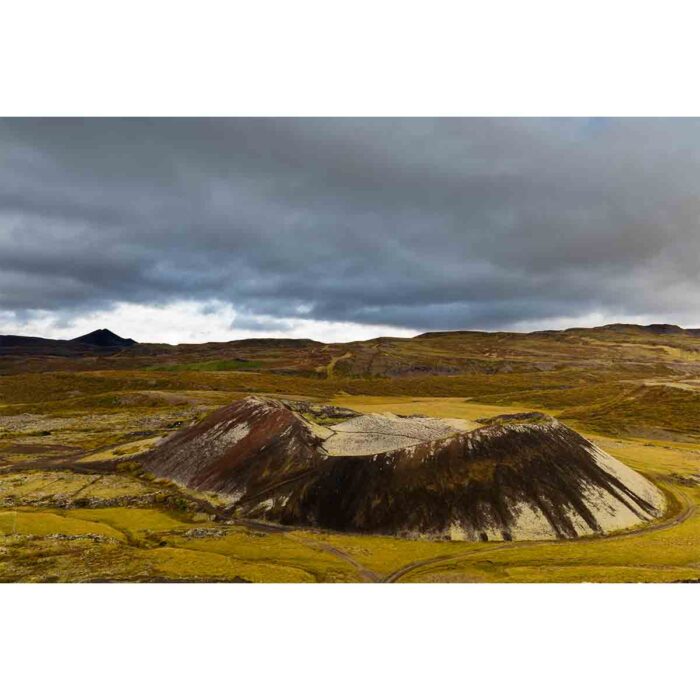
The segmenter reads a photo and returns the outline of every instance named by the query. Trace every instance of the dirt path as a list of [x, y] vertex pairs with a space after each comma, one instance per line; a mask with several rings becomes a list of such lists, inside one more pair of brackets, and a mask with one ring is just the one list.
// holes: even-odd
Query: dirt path
[[346, 352], [344, 355], [333, 357], [326, 367], [326, 379], [332, 379], [335, 366], [340, 360], [348, 359], [352, 356], [352, 352]]
[[297, 530], [294, 528], [273, 523], [245, 520], [242, 519], [235, 521], [239, 524], [244, 526], [249, 529], [256, 530], [262, 532], [271, 532], [282, 533], [287, 537], [302, 545], [318, 551], [322, 551], [333, 555], [352, 565], [358, 572], [365, 581], [377, 583], [382, 581], [381, 576], [377, 573], [369, 569], [353, 558], [350, 554], [339, 548], [324, 542], [311, 542], [297, 535]]
[[[527, 541], [511, 542], [495, 545], [485, 545], [479, 549], [452, 555], [447, 554], [413, 562], [402, 567], [391, 573], [382, 580], [386, 583], [392, 583], [397, 582], [409, 573], [438, 564], [459, 561], [505, 549], [549, 546], [561, 544], [571, 544], [573, 540], [549, 540], [537, 542]], [[684, 522], [695, 514], [698, 506], [684, 493], [667, 486], [665, 491], [670, 492], [679, 504], [679, 511], [669, 518], [641, 529], [594, 539], [602, 539], [606, 541], [626, 539], [646, 535], [650, 533], [662, 531], [675, 527]], [[581, 538], [581, 542], [590, 541], [595, 538]]]
[[104, 478], [105, 475], [102, 474], [97, 476], [86, 484], [80, 487], [74, 492], [71, 494], [70, 498], [74, 498], [85, 491], [87, 489], [91, 487]]
[[310, 548], [325, 552], [335, 556], [345, 561], [355, 568], [365, 581], [369, 582], [376, 583], [381, 582], [381, 576], [372, 570], [368, 569], [345, 551], [324, 542], [310, 542], [292, 535], [286, 535], [299, 543]]

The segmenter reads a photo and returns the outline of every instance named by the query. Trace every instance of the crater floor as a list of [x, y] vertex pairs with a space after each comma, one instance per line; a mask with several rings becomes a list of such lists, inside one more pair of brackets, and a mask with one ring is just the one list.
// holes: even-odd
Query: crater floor
[[460, 419], [442, 419], [426, 417], [402, 417], [387, 413], [378, 414], [374, 413], [358, 416], [329, 427], [325, 426], [323, 449], [331, 456], [366, 456], [414, 446], [423, 443], [446, 438], [461, 433], [468, 432], [480, 426], [476, 422]]

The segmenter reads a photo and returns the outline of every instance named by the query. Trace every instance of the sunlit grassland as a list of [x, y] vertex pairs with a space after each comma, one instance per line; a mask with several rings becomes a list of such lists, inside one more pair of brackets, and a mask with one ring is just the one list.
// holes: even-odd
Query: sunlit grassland
[[179, 517], [177, 513], [173, 513], [151, 508], [106, 507], [90, 509], [82, 508], [70, 510], [70, 517], [80, 520], [106, 524], [115, 529], [135, 536], [147, 531], [157, 532], [165, 530], [173, 530], [192, 527], [192, 521]]
[[[357, 581], [351, 570], [336, 562], [326, 566], [316, 560], [316, 553], [311, 550], [308, 564], [299, 559], [288, 565], [274, 559], [275, 552], [271, 551], [269, 560], [251, 560], [196, 548], [165, 546], [136, 546], [131, 543], [89, 539], [89, 535], [97, 531], [111, 533], [96, 523], [91, 523], [88, 531], [82, 529], [71, 531], [75, 539], [65, 540], [48, 537], [27, 537], [11, 534], [3, 538], [0, 554], [0, 581], [179, 581], [219, 581], [282, 582]], [[60, 528], [51, 524], [53, 530]]]
[[[327, 397], [343, 392], [352, 395], [450, 397], [472, 397], [487, 403], [484, 397], [499, 397], [498, 404], [518, 393], [531, 394], [544, 391], [571, 390], [578, 392], [584, 387], [609, 385], [618, 382], [667, 375], [669, 371], [662, 367], [648, 366], [644, 368], [600, 369], [594, 373], [580, 368], [562, 369], [544, 372], [520, 371], [493, 374], [471, 373], [442, 376], [429, 375], [386, 377], [346, 377], [334, 373], [332, 377], [277, 373], [261, 371], [184, 371], [106, 370], [86, 372], [54, 372], [0, 375], [0, 403], [8, 414], [12, 404], [32, 405], [36, 403], [56, 409], [63, 402], [68, 409], [77, 400], [123, 392], [164, 391], [191, 391], [254, 392]], [[87, 404], [75, 404], [82, 408], [88, 408]]]
[[[338, 558], [281, 534], [249, 532], [243, 527], [216, 528], [212, 522], [192, 522], [190, 514], [179, 515], [152, 508], [121, 507], [116, 508], [72, 509], [64, 511], [20, 508], [0, 511], [0, 533], [4, 536], [0, 553], [0, 580], [41, 580], [32, 564], [33, 558], [39, 563], [49, 548], [53, 555], [62, 557], [62, 567], [46, 573], [61, 580], [90, 580], [97, 574], [85, 568], [83, 560], [96, 550], [103, 550], [106, 542], [89, 540], [96, 536], [128, 550], [130, 556], [108, 557], [98, 568], [100, 575], [117, 580], [139, 579], [196, 580], [230, 580], [238, 578], [258, 582], [352, 582], [360, 580], [355, 568]], [[194, 527], [199, 534], [195, 537], [188, 534]], [[212, 537], [206, 536], [206, 528], [212, 529]], [[141, 569], [134, 571], [134, 563], [140, 563]]]
[[88, 463], [120, 458], [123, 457], [132, 457], [147, 451], [155, 445], [161, 438], [157, 436], [126, 443], [90, 454], [77, 460], [78, 463]]
[[[302, 577], [318, 581], [337, 582], [356, 582], [361, 580], [355, 568], [338, 557], [314, 547], [315, 540], [284, 533], [266, 533], [252, 532], [243, 527], [228, 528], [225, 535], [208, 538], [186, 538], [175, 536], [168, 536], [168, 543], [174, 546], [195, 551], [213, 553], [228, 557], [235, 561], [267, 566], [276, 566], [295, 571]], [[305, 545], [303, 541], [308, 541], [310, 545]]]
[[299, 540], [311, 543], [323, 542], [338, 548], [352, 556], [358, 563], [384, 577], [406, 565], [416, 561], [441, 556], [449, 556], [474, 551], [484, 546], [479, 543], [403, 539], [398, 537], [386, 537], [382, 536], [323, 532], [302, 531], [298, 533]]
[[227, 581], [239, 579], [254, 583], [313, 583], [319, 581], [312, 573], [301, 567], [289, 566], [274, 562], [252, 562], [204, 550], [165, 547], [161, 549], [147, 551], [140, 556], [148, 563], [156, 580], [160, 577], [170, 580], [180, 579], [206, 581]]
[[[345, 561], [296, 539], [296, 533], [263, 533], [236, 526], [215, 524], [206, 514], [164, 506], [77, 507], [69, 499], [78, 492], [82, 498], [110, 498], [128, 495], [135, 497], [149, 493], [154, 485], [129, 474], [113, 474], [100, 476], [38, 471], [0, 474], [0, 498], [19, 500], [18, 506], [0, 508], [0, 580], [91, 580], [97, 577], [116, 580], [244, 580], [264, 582], [360, 581], [356, 569]], [[86, 558], [92, 560], [98, 550], [105, 555], [97, 567], [85, 567]], [[46, 505], [22, 506], [22, 499], [49, 499]], [[69, 504], [62, 508], [53, 507], [51, 498]], [[48, 557], [56, 565], [52, 568], [43, 566]], [[114, 548], [128, 549], [128, 557]]]
[[39, 509], [19, 509], [0, 511], [0, 531], [4, 535], [34, 535], [38, 536], [57, 535], [84, 535], [93, 534], [118, 539], [124, 539], [124, 534], [107, 524], [100, 522], [87, 522], [83, 519], [75, 517], [72, 513], [61, 512]]
[[146, 368], [151, 371], [183, 372], [184, 371], [220, 371], [243, 370], [250, 370], [260, 368], [263, 364], [258, 361], [226, 360], [211, 360], [209, 361], [177, 364], [163, 365], [158, 365]]
[[[700, 391], [678, 389], [676, 376], [661, 364], [618, 368], [596, 368], [595, 373], [579, 367], [539, 372], [528, 371], [491, 374], [472, 373], [449, 376], [378, 377], [318, 376], [299, 374], [287, 375], [264, 371], [186, 371], [106, 370], [87, 372], [53, 372], [0, 376], [0, 414], [11, 415], [21, 412], [58, 416], [102, 415], [109, 416], [120, 412], [157, 413], [167, 408], [195, 409], [199, 405], [209, 410], [251, 393], [326, 401], [346, 399], [362, 406], [361, 397], [395, 397], [397, 403], [404, 403], [407, 397], [418, 399], [457, 399], [487, 406], [547, 411], [592, 430], [614, 434], [633, 435], [642, 431], [656, 438], [676, 434], [700, 435]], [[647, 386], [648, 381], [661, 383]]]
[[362, 412], [388, 412], [400, 415], [424, 415], [432, 417], [451, 418], [458, 418], [472, 420], [479, 418], [487, 418], [508, 412], [514, 412], [527, 411], [532, 409], [524, 405], [495, 405], [468, 401], [463, 398], [447, 397], [431, 397], [399, 396], [394, 397], [361, 395], [357, 396], [337, 395], [331, 400], [333, 404]]

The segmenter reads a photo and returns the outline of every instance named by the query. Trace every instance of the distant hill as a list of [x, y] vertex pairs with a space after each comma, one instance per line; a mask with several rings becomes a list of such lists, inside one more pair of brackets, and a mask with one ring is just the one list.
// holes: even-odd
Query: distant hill
[[75, 358], [92, 351], [84, 345], [65, 340], [48, 339], [39, 337], [8, 335], [0, 335], [0, 356], [7, 357], [40, 357]]
[[126, 339], [119, 336], [108, 329], [99, 329], [85, 335], [72, 339], [72, 342], [79, 342], [84, 344], [102, 347], [130, 347], [137, 344], [133, 339]]
[[53, 344], [62, 344], [66, 342], [61, 340], [54, 340], [38, 337], [11, 335], [0, 335], [0, 347], [20, 347], [41, 346], [45, 346]]
[[[47, 371], [65, 371], [73, 369], [138, 369], [184, 371], [253, 371], [318, 379], [363, 378], [434, 378], [437, 382], [431, 391], [454, 393], [457, 388], [447, 380], [461, 376], [560, 372], [575, 369], [587, 372], [644, 372], [651, 376], [668, 371], [682, 375], [700, 371], [700, 330], [682, 328], [668, 324], [635, 325], [631, 324], [611, 324], [603, 327], [523, 332], [450, 331], [425, 333], [412, 338], [385, 337], [344, 343], [322, 343], [307, 339], [254, 338], [224, 342], [188, 343], [176, 345], [157, 343], [137, 343], [103, 328], [71, 340], [60, 340], [0, 335], [0, 372]], [[562, 386], [568, 385], [570, 379], [562, 380]]]
[[660, 335], [677, 334], [682, 334], [693, 331], [687, 331], [679, 326], [670, 324], [651, 324], [644, 326], [633, 324], [609, 324], [592, 330], [608, 330], [620, 332], [641, 331]]

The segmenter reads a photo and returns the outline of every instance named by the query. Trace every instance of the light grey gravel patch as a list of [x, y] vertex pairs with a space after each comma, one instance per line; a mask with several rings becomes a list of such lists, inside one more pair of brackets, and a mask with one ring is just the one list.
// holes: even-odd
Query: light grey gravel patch
[[361, 415], [332, 426], [333, 435], [324, 441], [323, 446], [327, 453], [334, 456], [359, 456], [376, 454], [410, 447], [421, 443], [444, 439], [459, 433], [468, 431], [473, 428], [469, 421], [447, 420], [424, 417], [400, 417], [389, 413]]

